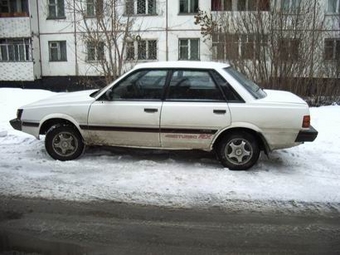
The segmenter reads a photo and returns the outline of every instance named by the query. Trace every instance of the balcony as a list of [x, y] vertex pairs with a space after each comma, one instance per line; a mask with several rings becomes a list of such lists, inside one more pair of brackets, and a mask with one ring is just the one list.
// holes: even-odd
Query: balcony
[[26, 16], [18, 16], [14, 17], [4, 17], [0, 18], [0, 38], [6, 38], [31, 37], [31, 35], [30, 18]]

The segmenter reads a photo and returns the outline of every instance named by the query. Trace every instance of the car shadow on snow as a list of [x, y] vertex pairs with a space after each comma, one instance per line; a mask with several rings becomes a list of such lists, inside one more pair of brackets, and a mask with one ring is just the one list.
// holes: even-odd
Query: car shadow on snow
[[[83, 158], [93, 159], [95, 157], [117, 157], [121, 160], [132, 161], [137, 161], [147, 160], [157, 162], [172, 161], [181, 164], [201, 164], [209, 166], [207, 167], [219, 168], [223, 169], [224, 168], [219, 161], [215, 153], [198, 150], [164, 150], [142, 149], [119, 147], [93, 146], [87, 148], [83, 156]], [[285, 149], [280, 151], [275, 151], [269, 154], [269, 156], [262, 152], [258, 161], [250, 170], [253, 171], [282, 171], [290, 167], [289, 159], [286, 157], [292, 157]]]
[[219, 162], [215, 153], [198, 150], [164, 150], [144, 149], [132, 148], [116, 147], [96, 146], [92, 146], [87, 148], [82, 158], [89, 158], [101, 156], [112, 156], [119, 157], [122, 159], [134, 160], [138, 161], [143, 160], [148, 160], [158, 162], [169, 160], [180, 163], [199, 163], [212, 165], [217, 166], [221, 166]]

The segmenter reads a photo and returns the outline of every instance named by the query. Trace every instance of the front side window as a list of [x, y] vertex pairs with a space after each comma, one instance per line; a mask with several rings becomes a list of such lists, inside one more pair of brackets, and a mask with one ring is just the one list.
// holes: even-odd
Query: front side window
[[326, 38], [324, 42], [324, 56], [325, 60], [340, 60], [340, 38]]
[[104, 42], [88, 42], [87, 45], [87, 60], [90, 61], [99, 61], [104, 59]]
[[167, 98], [169, 100], [192, 101], [225, 101], [222, 93], [207, 70], [184, 70], [174, 70], [170, 82]]
[[57, 18], [65, 18], [64, 1], [65, 0], [48, 0], [48, 18], [52, 19]]
[[156, 15], [156, 0], [129, 0], [125, 1], [125, 14], [128, 15]]
[[340, 0], [328, 0], [327, 13], [334, 14], [339, 14], [340, 12]]
[[51, 62], [54, 61], [67, 61], [66, 46], [66, 41], [50, 41], [49, 44], [49, 58]]
[[199, 60], [200, 56], [199, 44], [200, 40], [198, 39], [179, 39], [179, 60]]
[[140, 70], [133, 73], [126, 78], [114, 87], [111, 92], [111, 100], [139, 100], [143, 99], [148, 100], [161, 100], [166, 80], [167, 72], [166, 70]]
[[31, 61], [31, 44], [30, 39], [26, 38], [22, 38], [24, 39], [4, 39], [0, 40], [0, 61], [7, 62], [22, 62]]
[[197, 13], [198, 11], [199, 5], [198, 0], [179, 0], [179, 13], [183, 14], [188, 13]]
[[212, 0], [211, 3], [211, 10], [214, 11], [232, 11], [232, 0]]

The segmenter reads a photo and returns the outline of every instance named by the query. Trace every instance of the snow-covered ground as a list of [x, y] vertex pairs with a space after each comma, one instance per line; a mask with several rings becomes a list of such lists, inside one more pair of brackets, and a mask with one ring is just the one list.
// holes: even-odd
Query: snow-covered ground
[[269, 159], [262, 155], [259, 161], [250, 171], [231, 171], [222, 167], [212, 154], [206, 153], [128, 150], [91, 148], [78, 160], [66, 162], [52, 160], [45, 151], [43, 141], [13, 129], [7, 121], [15, 117], [17, 107], [55, 94], [49, 91], [0, 88], [0, 195], [8, 195], [84, 201], [96, 200], [130, 202], [144, 204], [183, 207], [207, 207], [211, 206], [230, 207], [235, 205], [255, 209], [264, 206], [274, 207], [280, 204], [293, 208], [302, 205], [313, 205], [314, 209], [318, 207], [340, 211], [340, 106], [331, 106], [316, 108], [311, 108], [312, 124], [320, 132], [316, 141], [293, 148], [278, 151], [271, 154]]

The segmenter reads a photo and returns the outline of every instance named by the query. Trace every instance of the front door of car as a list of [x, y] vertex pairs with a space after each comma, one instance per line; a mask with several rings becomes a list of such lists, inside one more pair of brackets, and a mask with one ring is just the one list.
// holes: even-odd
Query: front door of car
[[163, 104], [161, 118], [161, 143], [163, 147], [170, 148], [186, 148], [209, 149], [213, 139], [219, 130], [230, 125], [231, 119], [228, 105], [219, 87], [214, 80], [213, 75], [207, 70], [191, 70], [181, 69], [179, 70], [173, 70], [168, 89], [166, 98]]
[[162, 102], [161, 100], [166, 79], [167, 70], [138, 70], [132, 73], [113, 87], [108, 90], [102, 97], [91, 105], [88, 118], [88, 132], [90, 139], [96, 139], [93, 143], [97, 144], [121, 146], [160, 147], [160, 142], [159, 137], [160, 117]]

